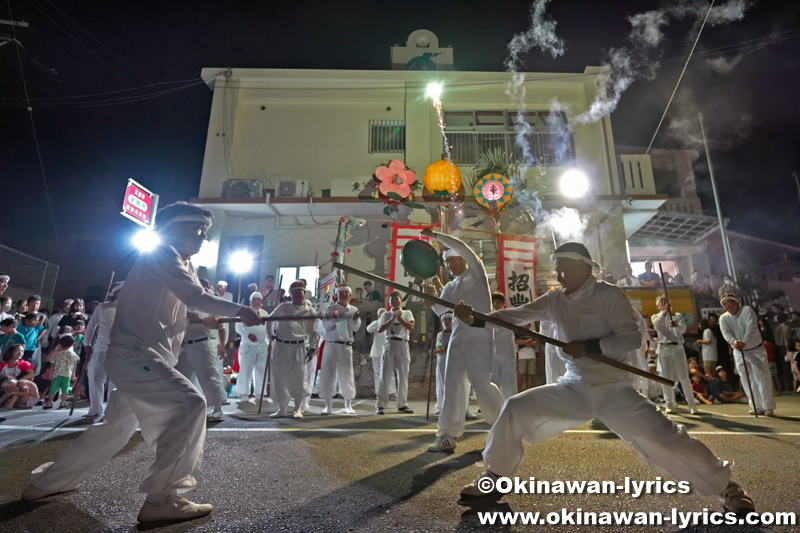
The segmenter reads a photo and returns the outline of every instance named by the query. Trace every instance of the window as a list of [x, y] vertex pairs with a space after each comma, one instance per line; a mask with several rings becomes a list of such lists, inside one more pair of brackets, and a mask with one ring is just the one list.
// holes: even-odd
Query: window
[[519, 117], [530, 126], [530, 130], [526, 135], [528, 149], [536, 163], [546, 166], [554, 166], [569, 165], [574, 159], [574, 134], [569, 130], [567, 117], [564, 112], [499, 110], [453, 110], [444, 112], [448, 140], [450, 144], [453, 162], [460, 165], [475, 165], [479, 155], [493, 149], [500, 149], [520, 159], [524, 153], [516, 138], [516, 123]]
[[287, 297], [289, 294], [289, 288], [292, 283], [300, 278], [305, 279], [307, 283], [306, 290], [306, 295], [316, 297], [317, 286], [318, 282], [318, 266], [302, 266], [280, 267], [279, 272], [280, 288], [285, 290]]
[[403, 153], [405, 150], [405, 121], [401, 119], [389, 119], [385, 120], [369, 120], [369, 144], [368, 151], [370, 154], [379, 153]]

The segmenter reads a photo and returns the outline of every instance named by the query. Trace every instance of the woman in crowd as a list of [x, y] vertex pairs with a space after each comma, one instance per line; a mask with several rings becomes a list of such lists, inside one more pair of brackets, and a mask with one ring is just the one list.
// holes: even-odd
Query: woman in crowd
[[88, 317], [85, 311], [85, 303], [83, 299], [78, 298], [73, 301], [68, 312], [61, 319], [58, 324], [60, 328], [67, 326], [74, 328], [78, 321], [82, 321], [85, 325], [88, 321]]
[[22, 359], [24, 352], [24, 345], [20, 344], [13, 344], [3, 353], [2, 360], [0, 364], [0, 376], [12, 378], [20, 380], [31, 380], [34, 376], [34, 370], [32, 364]]

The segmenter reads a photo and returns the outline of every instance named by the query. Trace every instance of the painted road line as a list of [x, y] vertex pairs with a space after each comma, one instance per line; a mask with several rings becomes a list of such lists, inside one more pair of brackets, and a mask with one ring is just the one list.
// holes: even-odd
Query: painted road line
[[[358, 429], [293, 426], [289, 427], [239, 428], [208, 428], [207, 432], [222, 433], [255, 433], [264, 432], [268, 433], [287, 432], [356, 433], [436, 433], [436, 428], [358, 428]], [[800, 437], [800, 432], [761, 432], [739, 431], [687, 431], [692, 435], [758, 436], [777, 436]], [[0, 424], [0, 431], [29, 431], [52, 432], [79, 432], [86, 431], [86, 427], [77, 428], [69, 427], [13, 426]], [[568, 430], [562, 433], [573, 434], [613, 434], [611, 430]], [[489, 429], [466, 429], [464, 433], [488, 433]]]

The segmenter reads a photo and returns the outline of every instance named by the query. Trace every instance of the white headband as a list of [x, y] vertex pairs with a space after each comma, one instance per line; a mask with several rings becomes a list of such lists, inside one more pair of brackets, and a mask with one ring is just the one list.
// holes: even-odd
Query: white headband
[[251, 294], [249, 298], [252, 302], [252, 299], [257, 298], [263, 299], [263, 297], [261, 293], [257, 291], [256, 291], [252, 293]]
[[183, 215], [174, 217], [161, 224], [157, 225], [158, 229], [163, 229], [174, 223], [183, 222], [198, 222], [203, 223], [207, 226], [211, 226], [213, 222], [212, 218], [199, 214], [194, 214], [190, 215]]
[[461, 254], [454, 249], [453, 248], [449, 248], [443, 252], [443, 259], [446, 259], [452, 257], [462, 257]]
[[739, 299], [736, 295], [732, 294], [724, 294], [721, 299], [719, 303], [723, 303], [728, 300], [732, 300], [738, 302], [736, 303], [740, 303]]
[[337, 288], [337, 292], [346, 291], [351, 293], [352, 295], [352, 289], [347, 285], [342, 285]]
[[601, 267], [598, 263], [590, 258], [574, 252], [556, 252], [551, 255], [551, 260], [555, 261], [555, 259], [560, 258], [566, 258], [581, 261], [595, 268], [601, 269]]
[[0, 280], [3, 280], [7, 282], [10, 282], [10, 276], [6, 275], [0, 275]]
[[445, 319], [454, 319], [454, 313], [452, 312], [444, 312], [440, 317], [440, 318], [443, 322]]
[[225, 281], [219, 281], [218, 280], [217, 285], [220, 285], [226, 287], [228, 286], [228, 283]]

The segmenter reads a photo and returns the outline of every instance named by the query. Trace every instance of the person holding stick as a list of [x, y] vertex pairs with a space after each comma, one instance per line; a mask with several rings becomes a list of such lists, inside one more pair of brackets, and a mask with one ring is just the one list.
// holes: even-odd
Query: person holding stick
[[378, 386], [376, 405], [376, 415], [382, 415], [389, 402], [390, 383], [397, 377], [397, 401], [398, 411], [407, 414], [412, 414], [413, 410], [407, 405], [408, 387], [408, 378], [410, 362], [409, 333], [414, 329], [415, 321], [412, 312], [401, 308], [401, 294], [397, 291], [392, 291], [389, 296], [390, 310], [382, 315], [378, 331], [385, 334], [384, 345], [381, 360], [381, 380]]
[[[427, 450], [433, 452], [449, 451], [455, 449], [456, 441], [464, 432], [467, 413], [467, 403], [464, 399], [469, 393], [470, 383], [475, 390], [478, 402], [486, 421], [492, 425], [499, 415], [503, 402], [503, 398], [497, 386], [491, 382], [492, 364], [492, 331], [488, 329], [473, 329], [456, 318], [447, 352], [443, 408], [438, 420], [437, 440]], [[425, 289], [428, 294], [438, 294], [440, 299], [455, 303], [461, 301], [467, 302], [481, 312], [491, 312], [491, 295], [488, 280], [483, 263], [474, 252], [460, 239], [425, 228], [420, 235], [425, 238], [432, 238], [449, 248], [443, 254], [446, 266], [455, 279], [443, 287], [437, 276], [433, 278], [433, 284], [426, 284]], [[450, 309], [435, 303], [432, 308], [435, 313], [442, 315]]]
[[[687, 481], [694, 490], [709, 495], [717, 494], [726, 508], [739, 511], [754, 510], [753, 502], [738, 485], [730, 481], [730, 464], [716, 457], [702, 442], [689, 436], [684, 427], [675, 425], [648, 400], [637, 392], [627, 374], [609, 365], [601, 364], [586, 356], [596, 353], [621, 361], [628, 360], [630, 351], [641, 345], [641, 334], [629, 300], [621, 289], [597, 280], [592, 274], [593, 267], [598, 267], [583, 244], [568, 241], [555, 249], [552, 258], [562, 289], [552, 291], [521, 307], [492, 312], [489, 316], [519, 325], [539, 320], [553, 320], [556, 339], [564, 343], [557, 353], [566, 361], [566, 373], [557, 383], [530, 389], [507, 400], [498, 419], [489, 433], [483, 455], [487, 470], [471, 484], [462, 488], [460, 504], [471, 505], [503, 497], [494, 485], [499, 476], [512, 477], [520, 468], [524, 458], [523, 442], [532, 445], [596, 418], [633, 447], [651, 467], [679, 481]], [[461, 322], [479, 329], [487, 323], [473, 316], [471, 305], [461, 304], [455, 307], [455, 314]]]
[[[268, 347], [267, 330], [263, 323], [253, 326], [248, 326], [238, 321], [235, 325], [235, 332], [241, 336], [239, 351], [239, 360], [240, 370], [238, 374], [236, 388], [237, 393], [240, 397], [239, 403], [245, 403], [249, 402], [251, 383], [254, 387], [254, 394], [261, 396], [264, 389], [264, 383], [268, 361]], [[261, 318], [265, 318], [269, 315], [262, 307], [263, 299], [261, 293], [254, 292], [249, 296], [251, 310]]]
[[325, 406], [320, 414], [329, 416], [332, 412], [333, 396], [337, 385], [344, 399], [344, 414], [356, 414], [351, 404], [356, 393], [353, 368], [352, 349], [354, 334], [361, 326], [360, 312], [357, 308], [349, 304], [352, 289], [346, 285], [342, 285], [337, 288], [337, 301], [322, 313], [323, 331], [325, 342], [325, 350], [321, 365], [321, 373], [319, 387], [319, 396], [323, 399]]
[[[162, 241], [153, 251], [140, 254], [125, 281], [125, 290], [120, 293], [106, 358], [106, 372], [116, 388], [107, 406], [104, 422], [92, 425], [53, 463], [47, 463], [36, 468], [22, 494], [23, 500], [35, 500], [51, 495], [77, 489], [83, 480], [100, 468], [127, 444], [137, 427], [141, 428], [142, 437], [155, 452], [155, 461], [138, 489], [148, 495], [138, 516], [140, 522], [192, 519], [212, 513], [213, 505], [193, 503], [180, 496], [196, 486], [202, 459], [206, 428], [206, 404], [202, 395], [187, 379], [174, 369], [185, 333], [188, 307], [221, 316], [237, 315], [247, 325], [260, 324], [260, 318], [250, 309], [205, 293], [189, 259], [199, 251], [214, 216], [210, 210], [180, 201], [159, 210], [157, 231]], [[208, 324], [219, 323], [215, 317], [208, 317]]]
[[[690, 414], [698, 414], [695, 399], [692, 390], [685, 350], [683, 343], [683, 334], [686, 330], [686, 325], [681, 314], [672, 314], [672, 309], [667, 296], [662, 294], [657, 297], [656, 304], [660, 312], [652, 318], [654, 328], [658, 335], [658, 345], [657, 352], [662, 376], [679, 381], [688, 405]], [[673, 413], [677, 407], [674, 388], [662, 384], [662, 391], [666, 404], [665, 413]]]
[[758, 321], [754, 310], [748, 306], [742, 306], [737, 294], [722, 294], [721, 304], [727, 311], [719, 317], [719, 323], [722, 334], [727, 343], [733, 348], [734, 358], [741, 382], [742, 388], [748, 395], [751, 415], [759, 415], [774, 416], [775, 405], [771, 385], [771, 378], [767, 356], [758, 327]]
[[[90, 340], [84, 346], [88, 361], [88, 374], [90, 407], [85, 417], [90, 418], [103, 417], [105, 410], [104, 395], [107, 376], [105, 369], [106, 352], [110, 341], [110, 334], [116, 313], [118, 293], [122, 288], [124, 282], [118, 282], [111, 287], [108, 301], [100, 304], [95, 310], [91, 317], [86, 329], [85, 338]], [[114, 387], [113, 383], [109, 382], [108, 387], [108, 396], [112, 393]]]
[[[302, 418], [306, 373], [305, 363], [315, 355], [319, 337], [316, 320], [284, 320], [276, 322], [268, 322], [275, 344], [272, 358], [271, 389], [274, 400], [278, 405], [278, 410], [271, 414], [270, 418], [282, 418], [287, 416], [289, 400], [293, 398], [295, 407], [292, 418]], [[278, 305], [269, 317], [315, 317], [316, 313], [305, 298], [305, 284], [296, 280], [290, 285], [289, 290], [292, 301]], [[309, 350], [305, 347], [308, 340]]]

